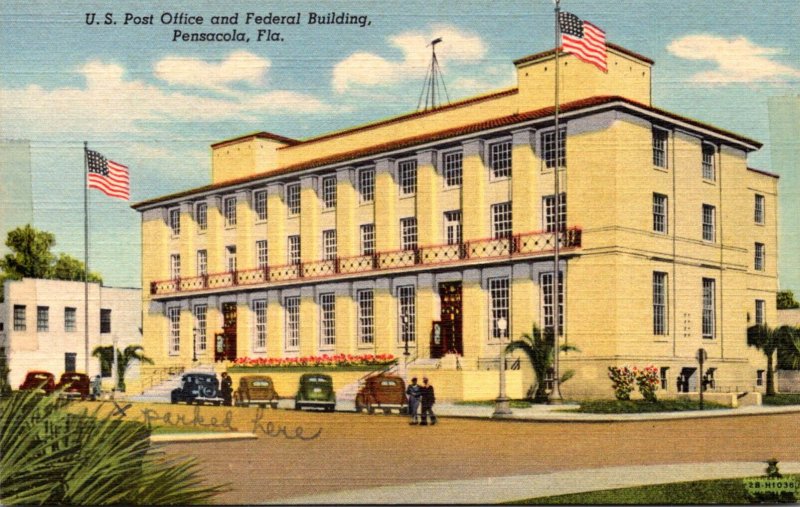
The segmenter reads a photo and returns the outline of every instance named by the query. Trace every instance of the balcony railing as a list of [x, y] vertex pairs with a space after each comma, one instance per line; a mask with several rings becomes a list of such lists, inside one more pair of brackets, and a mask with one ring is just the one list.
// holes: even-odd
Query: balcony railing
[[[156, 296], [240, 286], [248, 286], [327, 277], [341, 276], [420, 266], [431, 266], [486, 259], [495, 259], [525, 257], [552, 252], [556, 241], [556, 233], [539, 231], [511, 236], [506, 238], [474, 240], [455, 244], [424, 246], [409, 250], [403, 250], [279, 266], [270, 266], [254, 269], [151, 282], [150, 294]], [[567, 251], [581, 247], [581, 228], [573, 227], [561, 232], [560, 250]]]

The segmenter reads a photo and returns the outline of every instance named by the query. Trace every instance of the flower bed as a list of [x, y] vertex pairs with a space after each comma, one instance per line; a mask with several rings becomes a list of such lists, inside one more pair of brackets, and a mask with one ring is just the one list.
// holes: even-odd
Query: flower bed
[[237, 358], [229, 369], [242, 371], [263, 370], [315, 369], [370, 370], [391, 365], [397, 362], [397, 358], [391, 354], [364, 354], [358, 355], [342, 354], [324, 355], [317, 356], [306, 356], [294, 358]]

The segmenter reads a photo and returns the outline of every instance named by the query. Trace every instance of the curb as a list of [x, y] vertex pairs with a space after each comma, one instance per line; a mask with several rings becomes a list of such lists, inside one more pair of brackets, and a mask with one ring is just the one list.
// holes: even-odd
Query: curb
[[150, 435], [150, 443], [177, 443], [194, 442], [236, 440], [257, 439], [255, 433], [235, 432], [237, 433], [225, 432], [199, 432], [197, 433], [182, 433], [168, 434]]

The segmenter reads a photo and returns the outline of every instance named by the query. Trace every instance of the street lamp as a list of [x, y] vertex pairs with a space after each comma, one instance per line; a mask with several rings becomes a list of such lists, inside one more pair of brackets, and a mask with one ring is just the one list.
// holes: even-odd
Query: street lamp
[[402, 327], [403, 329], [404, 353], [406, 363], [410, 354], [409, 349], [409, 334], [408, 330], [409, 320], [407, 313], [403, 312], [401, 316]]
[[511, 415], [509, 400], [506, 395], [505, 374], [506, 361], [505, 360], [505, 340], [508, 323], [506, 317], [500, 317], [496, 323], [497, 327], [500, 332], [499, 368], [499, 394], [496, 400], [495, 409], [492, 417], [503, 417]]
[[197, 328], [195, 328], [197, 327], [193, 328], [193, 362], [197, 362], [198, 361], [197, 356]]

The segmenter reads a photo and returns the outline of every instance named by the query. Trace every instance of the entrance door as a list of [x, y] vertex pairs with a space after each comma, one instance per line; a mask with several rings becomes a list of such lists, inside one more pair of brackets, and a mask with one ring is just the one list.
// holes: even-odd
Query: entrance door
[[223, 319], [223, 333], [216, 336], [215, 359], [217, 361], [227, 360], [232, 361], [236, 359], [237, 337], [236, 333], [237, 319], [237, 310], [236, 303], [223, 303], [222, 307]]
[[65, 353], [65, 365], [64, 372], [76, 372], [76, 361], [77, 353], [69, 353]]
[[[463, 355], [462, 323], [462, 282], [444, 282], [439, 285], [439, 292], [441, 304], [441, 313], [438, 330], [434, 330], [431, 342], [431, 357], [436, 358], [441, 357], [445, 354], [452, 353]], [[438, 331], [439, 343], [435, 343], [436, 331]]]
[[677, 381], [678, 383], [677, 387], [678, 392], [697, 392], [699, 388], [698, 385], [698, 381], [697, 368], [689, 367], [683, 367]]

